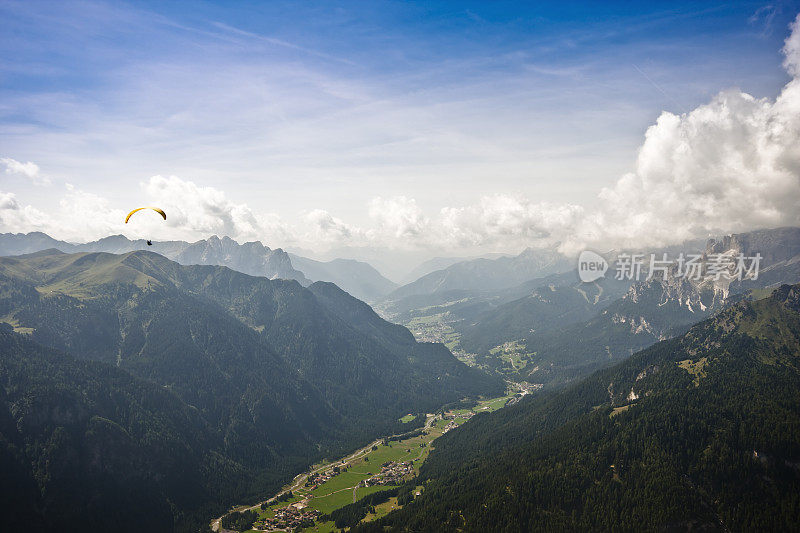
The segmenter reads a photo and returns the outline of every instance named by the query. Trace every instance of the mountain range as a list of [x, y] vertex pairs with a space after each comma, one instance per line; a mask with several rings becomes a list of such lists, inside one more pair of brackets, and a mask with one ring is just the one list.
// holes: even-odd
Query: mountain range
[[325, 262], [317, 261], [294, 254], [289, 254], [281, 249], [271, 249], [257, 241], [239, 244], [231, 238], [214, 236], [191, 243], [183, 241], [152, 241], [151, 246], [143, 239], [131, 240], [121, 235], [112, 236], [88, 243], [77, 244], [56, 240], [40, 231], [26, 234], [0, 234], [0, 256], [26, 254], [49, 249], [56, 249], [66, 253], [87, 252], [104, 252], [120, 254], [138, 250], [145, 250], [158, 253], [183, 265], [216, 265], [225, 266], [250, 275], [271, 278], [294, 279], [307, 286], [314, 281], [326, 281], [335, 283], [353, 296], [366, 301], [375, 301], [398, 287], [368, 264], [360, 261], [340, 259]]
[[183, 241], [153, 241], [150, 247], [144, 239], [131, 240], [121, 235], [110, 236], [92, 242], [77, 244], [57, 240], [41, 232], [34, 232], [26, 234], [0, 234], [0, 256], [28, 254], [48, 249], [55, 249], [66, 253], [89, 252], [103, 252], [119, 254], [139, 250], [145, 250], [158, 253], [181, 264], [197, 264], [226, 266], [247, 274], [271, 278], [294, 279], [306, 284], [310, 283], [303, 274], [294, 268], [288, 254], [280, 249], [273, 250], [257, 241], [240, 244], [228, 237], [220, 238], [216, 236], [190, 243]]
[[385, 296], [397, 288], [397, 284], [389, 280], [367, 263], [350, 259], [336, 259], [329, 261], [318, 261], [293, 254], [289, 254], [293, 266], [302, 272], [310, 280], [332, 282], [355, 297], [367, 302], [372, 302]]
[[[231, 500], [271, 492], [303, 466], [399, 428], [398, 417], [409, 412], [424, 412], [463, 397], [502, 392], [504, 383], [459, 363], [443, 345], [418, 343], [405, 328], [381, 320], [370, 307], [329, 283], [318, 282], [304, 288], [298, 281], [250, 276], [221, 266], [181, 265], [153, 252], [67, 254], [53, 249], [0, 260], [0, 322], [5, 322], [2, 382], [4, 428], [0, 439], [20, 485], [36, 489], [23, 498], [38, 522], [72, 531], [93, 523], [95, 529], [110, 529], [117, 521], [107, 502], [125, 502], [129, 490], [147, 491], [147, 497], [126, 506], [125, 513], [149, 513], [148, 530], [190, 529]], [[136, 472], [126, 472], [128, 456], [141, 458]], [[145, 490], [149, 474], [158, 479]], [[143, 390], [158, 389], [154, 399]]]
[[[714, 253], [734, 257], [741, 253], [749, 257], [758, 253], [762, 255], [761, 269], [757, 279], [734, 280], [729, 283], [707, 275], [697, 281], [677, 274], [673, 268], [664, 276], [657, 276], [632, 283], [620, 298], [608, 300], [589, 319], [560, 325], [550, 323], [524, 335], [511, 338], [525, 345], [523, 352], [530, 355], [529, 364], [517, 374], [521, 379], [538, 383], [557, 384], [575, 379], [662, 340], [681, 334], [693, 324], [735, 303], [749, 290], [773, 288], [781, 283], [800, 283], [800, 228], [778, 228], [728, 236], [708, 241], [700, 262], [707, 266]], [[539, 313], [529, 319], [528, 324], [546, 323], [547, 314]], [[584, 291], [590, 284], [581, 283]], [[478, 322], [474, 328], [486, 327]], [[626, 286], [617, 284], [617, 291]]]
[[528, 248], [516, 256], [502, 256], [494, 259], [480, 258], [458, 262], [440, 270], [429, 273], [410, 283], [398, 288], [386, 297], [390, 300], [396, 300], [415, 295], [424, 295], [455, 290], [495, 290], [509, 288], [535, 278], [566, 271], [574, 265], [567, 257], [559, 253], [555, 248], [543, 249]]
[[[569, 272], [574, 264], [554, 249], [533, 250], [528, 249], [515, 256], [484, 257], [451, 263], [451, 258], [434, 258], [430, 264], [450, 264], [445, 268], [429, 273], [410, 283], [402, 286], [372, 304], [387, 319], [409, 326], [419, 337], [428, 340], [446, 341], [449, 335], [454, 334], [466, 324], [472, 324], [497, 307], [530, 294], [534, 290], [542, 286], [558, 285], [575, 280], [574, 272]], [[422, 329], [415, 326], [426, 324]], [[450, 343], [451, 348], [458, 346]]]
[[403, 285], [411, 283], [424, 276], [433, 272], [446, 269], [454, 264], [479, 259], [486, 259], [491, 260], [510, 255], [511, 254], [492, 253], [484, 254], [479, 257], [467, 257], [439, 256], [428, 259], [420, 263], [411, 269], [408, 273], [403, 276], [402, 281]]
[[[420, 339], [444, 341], [462, 360], [508, 379], [550, 387], [573, 381], [661, 340], [680, 334], [693, 324], [734, 303], [748, 290], [772, 288], [782, 283], [800, 282], [800, 228], [776, 228], [726, 236], [706, 241], [689, 241], [681, 245], [649, 251], [656, 257], [698, 254], [705, 269], [717, 253], [734, 261], [739, 254], [749, 257], [761, 254], [759, 278], [726, 283], [712, 279], [690, 280], [676, 272], [675, 267], [665, 275], [648, 276], [648, 265], [644, 265], [640, 279], [618, 279], [613, 269], [600, 279], [590, 283], [581, 283], [573, 265], [565, 272], [532, 279], [516, 286], [499, 290], [460, 289], [413, 295], [394, 300], [390, 296], [376, 307], [386, 316], [411, 328]], [[622, 252], [611, 252], [605, 255], [610, 262]]]

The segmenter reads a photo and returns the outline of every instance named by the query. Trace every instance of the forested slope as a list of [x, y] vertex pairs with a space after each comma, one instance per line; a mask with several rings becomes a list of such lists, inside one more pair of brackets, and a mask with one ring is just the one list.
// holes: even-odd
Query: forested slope
[[422, 531], [641, 530], [792, 530], [800, 520], [800, 286], [784, 286], [764, 300], [743, 302], [692, 328], [685, 336], [660, 343], [611, 368], [599, 372], [568, 389], [543, 395], [488, 415], [480, 415], [458, 430], [441, 437], [421, 473], [425, 488], [422, 497], [380, 522], [394, 530]]
[[[18, 463], [35, 471], [48, 459], [46, 442], [65, 431], [75, 434], [68, 447], [74, 456], [92, 457], [91, 442], [82, 435], [92, 435], [98, 420], [110, 420], [135, 437], [128, 416], [158, 420], [169, 415], [156, 410], [139, 413], [141, 400], [125, 395], [128, 406], [108, 397], [118, 387], [91, 374], [123, 376], [137, 387], [147, 385], [167, 395], [176, 407], [190, 414], [200, 429], [193, 433], [157, 426], [138, 441], [122, 440], [93, 455], [101, 475], [122, 480], [141, 474], [119, 471], [130, 468], [168, 483], [169, 472], [156, 465], [125, 463], [133, 452], [149, 460], [158, 458], [159, 441], [176, 442], [175, 449], [200, 450], [196, 453], [178, 454], [182, 476], [190, 486], [175, 493], [153, 491], [131, 496], [131, 507], [143, 513], [153, 505], [151, 531], [185, 527], [203, 520], [231, 502], [268, 494], [312, 461], [341, 454], [374, 437], [403, 429], [397, 418], [408, 412], [422, 412], [465, 396], [496, 393], [504, 388], [503, 383], [462, 365], [443, 346], [417, 343], [405, 328], [383, 321], [369, 307], [330, 284], [317, 284], [308, 290], [295, 281], [265, 279], [214, 266], [183, 266], [150, 252], [64, 254], [53, 250], [0, 260], [0, 319], [24, 336], [15, 350], [24, 366], [12, 366], [11, 352], [1, 352], [9, 377], [3, 380], [4, 393], [24, 392], [9, 409], [21, 439], [45, 444], [17, 446]], [[31, 408], [29, 418], [47, 419], [58, 414], [44, 402], [51, 390], [65, 389], [78, 402], [67, 420], [57, 419], [40, 435], [17, 419], [22, 404]], [[54, 491], [51, 476], [34, 476], [37, 489], [52, 497], [54, 512], [43, 511], [44, 518], [77, 527], [64, 512], [73, 508], [68, 492]], [[108, 486], [108, 498], [126, 498], [123, 493], [137, 482]], [[27, 373], [43, 382], [40, 387], [21, 389]], [[43, 368], [41, 353], [69, 370]], [[82, 513], [93, 520], [106, 511], [104, 503]], [[63, 477], [80, 486], [85, 467]], [[82, 389], [91, 385], [92, 394], [107, 388], [98, 401]]]

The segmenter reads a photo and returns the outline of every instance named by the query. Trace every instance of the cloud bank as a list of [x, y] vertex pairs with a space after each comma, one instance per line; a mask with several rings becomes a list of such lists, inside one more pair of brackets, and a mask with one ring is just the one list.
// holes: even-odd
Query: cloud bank
[[[800, 225], [800, 15], [784, 45], [784, 67], [791, 78], [775, 99], [758, 98], [734, 89], [723, 91], [708, 103], [681, 115], [663, 112], [647, 130], [632, 171], [620, 177], [613, 186], [601, 189], [591, 205], [535, 201], [520, 195], [497, 194], [483, 197], [471, 205], [440, 208], [438, 212], [427, 215], [414, 199], [402, 196], [373, 198], [366, 207], [371, 225], [357, 228], [324, 209], [306, 211], [300, 224], [290, 224], [276, 215], [258, 213], [246, 205], [233, 202], [220, 190], [174, 176], [154, 176], [140, 185], [146, 196], [169, 212], [166, 225], [143, 217], [134, 229], [119, 223], [125, 213], [95, 194], [68, 188], [57, 211], [46, 213], [30, 205], [23, 205], [12, 192], [0, 192], [0, 221], [3, 231], [43, 230], [65, 239], [88, 240], [113, 232], [158, 238], [199, 238], [219, 233], [241, 240], [261, 239], [271, 246], [300, 246], [314, 249], [348, 246], [369, 246], [429, 250], [500, 249], [509, 251], [527, 246], [560, 245], [563, 252], [574, 254], [587, 247], [599, 249], [640, 247], [673, 244], [691, 238], [784, 225]], [[43, 180], [37, 164], [1, 158], [6, 173], [22, 175], [35, 182]], [[91, 217], [74, 215], [85, 208], [96, 214]]]

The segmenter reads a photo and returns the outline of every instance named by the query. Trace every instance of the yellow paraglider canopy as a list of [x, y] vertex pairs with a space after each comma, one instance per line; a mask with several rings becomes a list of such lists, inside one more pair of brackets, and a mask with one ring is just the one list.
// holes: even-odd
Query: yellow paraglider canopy
[[141, 210], [148, 209], [154, 210], [162, 216], [165, 221], [167, 219], [166, 214], [162, 209], [155, 207], [141, 207], [133, 210], [128, 214], [125, 220], [126, 225], [127, 224], [129, 219], [130, 219], [133, 214]]

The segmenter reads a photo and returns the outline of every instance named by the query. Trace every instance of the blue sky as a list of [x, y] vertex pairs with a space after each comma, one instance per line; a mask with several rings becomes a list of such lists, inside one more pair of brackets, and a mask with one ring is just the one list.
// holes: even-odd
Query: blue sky
[[[592, 206], [600, 190], [634, 169], [644, 134], [664, 110], [682, 115], [708, 102], [721, 91], [734, 88], [759, 98], [775, 99], [790, 77], [782, 66], [781, 50], [800, 2], [749, 3], [613, 2], [539, 4], [512, 2], [80, 2], [0, 1], [0, 157], [38, 165], [38, 179], [8, 171], [0, 176], [0, 191], [13, 194], [19, 204], [47, 213], [75, 202], [96, 202], [112, 216], [132, 203], [159, 201], [159, 193], [188, 192], [187, 181], [207, 194], [198, 201], [209, 213], [244, 206], [258, 221], [243, 230], [238, 221], [193, 220], [185, 233], [197, 237], [223, 229], [236, 237], [255, 236], [280, 246], [362, 245], [379, 234], [412, 241], [424, 222], [443, 211], [481, 204], [483, 198], [506, 195], [525, 201]], [[74, 239], [114, 229], [109, 224], [63, 232]], [[504, 248], [503, 242], [468, 240], [471, 247]], [[157, 175], [181, 181], [151, 183]], [[311, 225], [302, 239], [297, 232]]]

